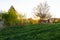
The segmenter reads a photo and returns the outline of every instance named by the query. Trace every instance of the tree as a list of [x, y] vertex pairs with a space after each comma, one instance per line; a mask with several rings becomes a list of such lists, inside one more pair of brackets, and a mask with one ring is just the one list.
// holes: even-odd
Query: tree
[[18, 19], [17, 20], [18, 17], [17, 12], [12, 5], [11, 7], [8, 11], [8, 15], [10, 24], [13, 25], [11, 24], [15, 25], [17, 23]]
[[49, 4], [48, 6], [47, 2], [43, 3], [40, 3], [35, 10], [36, 11], [34, 11], [36, 16], [39, 17], [40, 17], [41, 20], [45, 19], [43, 20], [47, 19], [50, 19], [51, 18], [51, 14], [49, 12]]
[[19, 25], [22, 24], [24, 24], [25, 20], [24, 22], [25, 18], [25, 15], [20, 14], [18, 15]]
[[12, 5], [11, 7], [8, 11], [8, 12], [2, 14], [3, 20], [4, 18], [4, 23], [8, 26], [12, 25], [16, 25], [18, 22], [18, 15], [16, 11]]
[[4, 21], [4, 25], [8, 25], [8, 20], [9, 18], [7, 12], [3, 13], [2, 14], [2, 20]]
[[44, 3], [40, 3], [35, 10], [35, 15], [38, 17], [43, 18], [41, 19], [47, 18], [51, 18], [51, 14], [49, 12], [49, 6], [46, 2]]
[[23, 22], [24, 15], [18, 14], [16, 10], [15, 10], [13, 6], [11, 6], [9, 10], [7, 11], [9, 12], [2, 13], [2, 17], [4, 20], [4, 24], [8, 26], [12, 26], [19, 25]]

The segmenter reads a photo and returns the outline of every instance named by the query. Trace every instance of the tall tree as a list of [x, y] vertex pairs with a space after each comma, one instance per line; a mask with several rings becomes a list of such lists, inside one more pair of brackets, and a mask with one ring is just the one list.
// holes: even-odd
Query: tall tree
[[3, 13], [3, 16], [2, 16], [4, 20], [5, 24], [10, 25], [8, 26], [13, 25], [15, 25], [18, 21], [18, 16], [16, 11], [12, 5], [11, 7], [8, 11], [7, 13]]
[[17, 17], [18, 16], [16, 11], [12, 5], [11, 7], [8, 11], [8, 13], [12, 19], [16, 19]]
[[17, 23], [18, 19], [17, 20], [18, 17], [17, 12], [12, 5], [11, 7], [8, 11], [8, 15], [10, 24], [13, 25], [11, 24], [15, 25]]
[[47, 19], [51, 18], [51, 14], [49, 12], [49, 4], [48, 6], [47, 2], [43, 3], [40, 3], [37, 7], [36, 9], [35, 7], [35, 11], [34, 11], [36, 16], [41, 18], [42, 19], [49, 18]]

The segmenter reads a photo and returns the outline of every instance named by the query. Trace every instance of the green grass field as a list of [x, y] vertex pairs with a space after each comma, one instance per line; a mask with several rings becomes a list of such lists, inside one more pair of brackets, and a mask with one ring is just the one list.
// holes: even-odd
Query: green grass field
[[60, 40], [60, 24], [37, 24], [35, 25], [31, 25], [23, 26], [19, 26], [7, 28], [0, 30], [0, 40]]

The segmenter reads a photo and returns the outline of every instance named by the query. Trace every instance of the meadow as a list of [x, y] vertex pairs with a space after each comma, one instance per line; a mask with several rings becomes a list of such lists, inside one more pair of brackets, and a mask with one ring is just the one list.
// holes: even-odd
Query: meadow
[[0, 30], [0, 40], [60, 40], [60, 23], [53, 23], [51, 24], [33, 24], [22, 26], [24, 25], [12, 27], [5, 28]]

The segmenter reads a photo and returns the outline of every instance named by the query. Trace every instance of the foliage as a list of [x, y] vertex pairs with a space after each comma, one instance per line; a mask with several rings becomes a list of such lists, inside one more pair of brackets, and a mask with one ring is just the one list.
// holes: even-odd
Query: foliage
[[2, 13], [2, 18], [4, 22], [4, 24], [7, 24], [8, 22], [8, 14], [6, 13]]
[[30, 25], [31, 24], [38, 24], [38, 20], [35, 20], [31, 18], [28, 19]]
[[8, 11], [7, 13], [3, 13], [2, 16], [4, 20], [5, 25], [9, 26], [14, 25], [16, 25], [18, 22], [17, 16], [18, 18], [18, 16], [16, 11], [12, 5], [11, 7]]
[[7, 28], [0, 30], [0, 40], [60, 40], [60, 22], [59, 24], [57, 23], [55, 24], [38, 24], [34, 25], [36, 24], [32, 25], [27, 25], [26, 27], [24, 26], [19, 26]]

